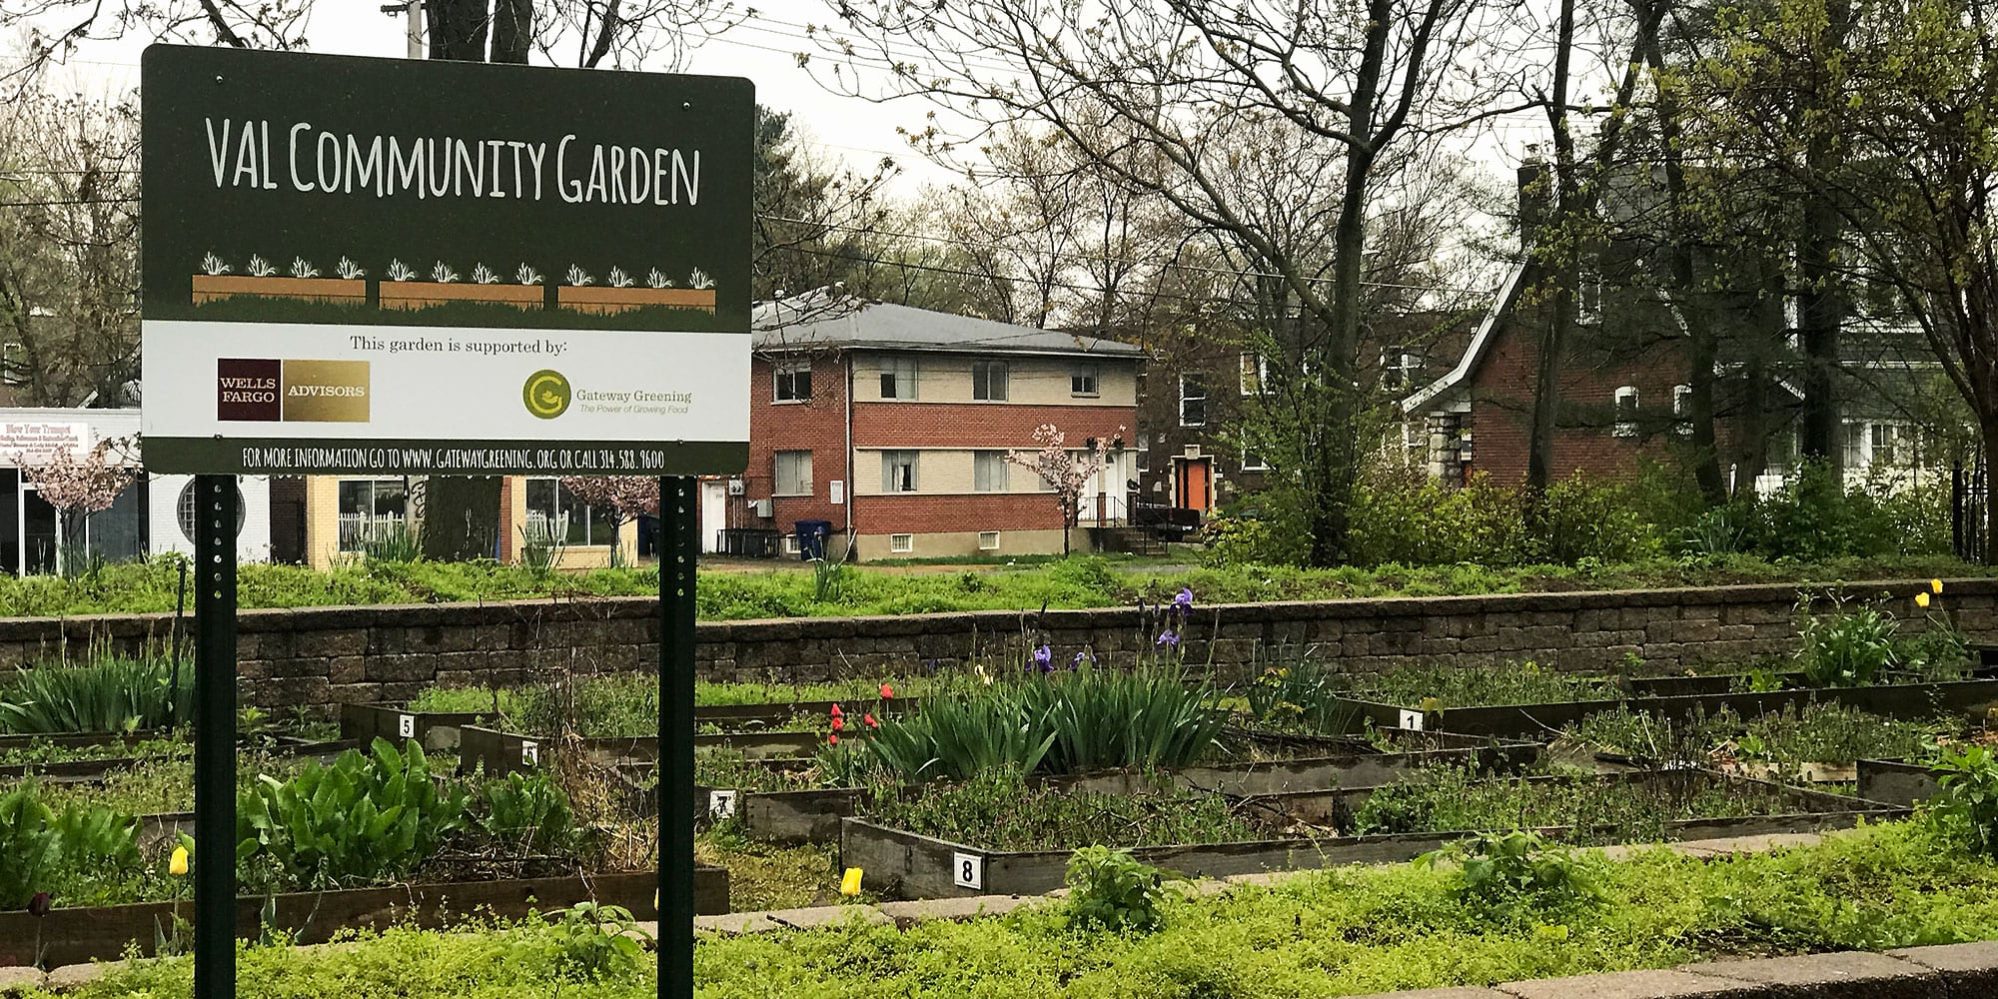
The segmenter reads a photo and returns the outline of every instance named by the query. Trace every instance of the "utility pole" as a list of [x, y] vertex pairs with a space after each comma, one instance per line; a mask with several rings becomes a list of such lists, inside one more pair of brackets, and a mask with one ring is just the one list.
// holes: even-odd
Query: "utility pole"
[[423, 34], [423, 0], [408, 0], [404, 3], [385, 4], [380, 7], [381, 12], [392, 15], [403, 14], [406, 18], [406, 57], [413, 59], [421, 59], [425, 57]]

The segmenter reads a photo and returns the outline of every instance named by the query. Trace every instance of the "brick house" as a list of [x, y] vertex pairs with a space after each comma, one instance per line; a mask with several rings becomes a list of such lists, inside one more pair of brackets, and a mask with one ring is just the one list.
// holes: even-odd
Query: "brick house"
[[[1585, 270], [1575, 327], [1559, 370], [1552, 461], [1555, 478], [1629, 476], [1643, 463], [1682, 459], [1690, 436], [1687, 309], [1698, 307], [1714, 326], [1719, 352], [1714, 374], [1715, 446], [1727, 488], [1769, 492], [1784, 483], [1796, 468], [1798, 298], [1779, 261], [1698, 259], [1699, 298], [1666, 291], [1659, 250], [1633, 239], [1610, 241]], [[1548, 319], [1545, 301], [1535, 301], [1536, 267], [1524, 261], [1513, 264], [1459, 355], [1400, 400], [1404, 439], [1433, 477], [1460, 484], [1473, 471], [1510, 485], [1526, 478], [1540, 332]], [[1845, 431], [1841, 461], [1850, 482], [1882, 472], [1919, 475], [1937, 459], [1917, 430], [1915, 397], [1933, 397], [1935, 362], [1924, 357], [1919, 335], [1874, 312], [1861, 300], [1849, 303], [1837, 391]], [[1641, 181], [1626, 184], [1623, 212], [1635, 217], [1648, 195]], [[1521, 190], [1528, 191], [1541, 165], [1531, 161], [1520, 170]], [[1522, 217], [1532, 216], [1523, 194]]]
[[[1265, 366], [1257, 352], [1243, 349], [1249, 338], [1201, 328], [1152, 344], [1153, 354], [1141, 381], [1137, 445], [1140, 503], [1195, 511], [1202, 516], [1262, 487], [1271, 468], [1245, 441], [1243, 415], [1259, 390]], [[1450, 311], [1410, 311], [1367, 316], [1360, 353], [1363, 376], [1389, 400], [1397, 400], [1457, 358], [1470, 337], [1472, 316]]]
[[1124, 525], [1128, 518], [1127, 485], [1137, 465], [1126, 440], [1137, 425], [1137, 385], [1144, 351], [1128, 344], [870, 301], [807, 294], [756, 309], [749, 467], [739, 479], [707, 482], [701, 503], [705, 546], [727, 550], [733, 535], [782, 536], [785, 552], [796, 552], [795, 524], [816, 519], [832, 525], [828, 555], [870, 559], [1062, 552], [1065, 528], [1058, 500], [1030, 469], [1006, 461], [1008, 452], [1034, 450], [1033, 432], [1046, 423], [1061, 429], [1071, 449], [1109, 441], [1109, 464], [1086, 488], [1072, 547], [1091, 548], [1093, 530]]

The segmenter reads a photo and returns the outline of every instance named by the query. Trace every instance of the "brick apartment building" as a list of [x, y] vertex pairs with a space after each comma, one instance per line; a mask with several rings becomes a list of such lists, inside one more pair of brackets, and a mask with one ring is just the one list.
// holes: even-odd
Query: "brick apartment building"
[[1124, 524], [1128, 518], [1128, 481], [1135, 475], [1136, 459], [1127, 439], [1136, 432], [1141, 348], [1122, 343], [887, 304], [813, 294], [766, 304], [756, 309], [749, 469], [738, 479], [707, 482], [701, 503], [704, 543], [712, 549], [730, 550], [735, 538], [778, 535], [786, 552], [795, 552], [797, 522], [817, 520], [831, 524], [829, 555], [871, 559], [1062, 552], [1065, 527], [1059, 502], [1031, 469], [1006, 461], [1008, 452], [1032, 451], [1034, 429], [1048, 423], [1064, 431], [1069, 448], [1081, 451], [1097, 440], [1109, 442], [1109, 465], [1088, 484], [1070, 545], [1087, 551], [1094, 529]]

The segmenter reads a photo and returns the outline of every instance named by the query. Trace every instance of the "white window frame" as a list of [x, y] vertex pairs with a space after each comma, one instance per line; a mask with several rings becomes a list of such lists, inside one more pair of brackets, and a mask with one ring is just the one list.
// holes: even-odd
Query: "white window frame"
[[[1001, 360], [982, 360], [972, 362], [972, 400], [983, 402], [1009, 402], [1009, 385], [1010, 375], [1008, 362]], [[993, 379], [996, 372], [997, 378], [997, 389], [995, 395]]]
[[[981, 449], [972, 451], [973, 465], [973, 490], [980, 493], [1004, 493], [1010, 490], [1009, 464], [1006, 451]], [[982, 477], [984, 484], [979, 484]]]
[[[335, 489], [337, 548], [340, 552], [365, 551], [367, 540], [375, 531], [387, 529], [406, 529], [408, 524], [409, 500], [408, 480], [378, 476], [339, 477]], [[350, 514], [340, 509], [343, 489], [351, 484], [367, 486], [366, 513]], [[392, 486], [401, 493], [400, 509], [381, 513], [379, 493], [383, 486]]]
[[[920, 452], [911, 449], [882, 450], [883, 493], [888, 494], [912, 494], [920, 491]], [[908, 473], [906, 480], [898, 479], [895, 473], [898, 465], [904, 464], [905, 456]]]
[[1601, 323], [1603, 316], [1604, 282], [1600, 264], [1593, 260], [1583, 264], [1578, 275], [1575, 308], [1576, 323], [1583, 325], [1595, 325]]
[[1240, 466], [1240, 470], [1244, 472], [1266, 472], [1270, 469], [1267, 462], [1260, 452], [1252, 448], [1245, 435], [1242, 444]]
[[1691, 403], [1692, 387], [1688, 384], [1678, 384], [1673, 387], [1672, 404], [1673, 415], [1676, 421], [1674, 430], [1682, 436], [1690, 436], [1692, 432], [1691, 417]]
[[[1630, 438], [1637, 436], [1638, 429], [1636, 416], [1642, 406], [1639, 391], [1635, 386], [1625, 385], [1613, 390], [1613, 406], [1614, 420], [1612, 432], [1615, 437]], [[1626, 399], [1628, 403], [1628, 418], [1626, 418]]]
[[1081, 398], [1095, 398], [1100, 396], [1100, 366], [1095, 364], [1074, 365], [1070, 370], [1071, 396]]
[[[813, 452], [808, 449], [786, 449], [773, 451], [773, 474], [772, 495], [782, 497], [814, 496], [815, 484], [813, 478]], [[788, 482], [783, 472], [783, 460], [788, 456], [795, 461], [801, 455], [804, 465], [804, 474], [801, 480], [794, 474]], [[786, 489], [787, 485], [793, 486], [802, 485], [803, 489]]]
[[[801, 404], [810, 402], [812, 398], [812, 363], [810, 358], [793, 358], [774, 361], [772, 365], [773, 374], [772, 399], [774, 404]], [[787, 382], [787, 378], [792, 379], [801, 372], [805, 377], [805, 393], [801, 396], [796, 394], [796, 380]], [[793, 394], [789, 398], [784, 394], [787, 384]]]
[[1260, 395], [1264, 390], [1268, 381], [1268, 358], [1258, 352], [1241, 352], [1239, 359], [1240, 394], [1245, 397]]
[[1383, 388], [1392, 391], [1406, 391], [1412, 389], [1420, 366], [1418, 355], [1402, 346], [1393, 344], [1382, 351], [1380, 364]]
[[[1212, 397], [1201, 374], [1180, 374], [1179, 379], [1179, 406], [1178, 410], [1179, 426], [1190, 428], [1205, 427], [1208, 422], [1207, 406]], [[1199, 421], [1190, 421], [1187, 416], [1187, 405], [1190, 401], [1199, 403], [1200, 417]], [[1187, 393], [1190, 382], [1199, 389], [1199, 394], [1191, 396]]]
[[983, 551], [998, 551], [1001, 546], [1001, 534], [997, 531], [981, 531], [978, 536], [978, 550]]
[[14, 386], [25, 385], [28, 381], [25, 345], [19, 341], [8, 341], [0, 345], [0, 384]]
[[[880, 375], [883, 387], [880, 395], [883, 400], [906, 401], [915, 401], [919, 399], [920, 387], [920, 363], [916, 357], [901, 355], [888, 355], [883, 358], [880, 367]], [[895, 389], [892, 394], [886, 390], [887, 383], [892, 377]]]
[[914, 552], [914, 535], [909, 533], [891, 534], [889, 538], [889, 549], [892, 554], [909, 554]]

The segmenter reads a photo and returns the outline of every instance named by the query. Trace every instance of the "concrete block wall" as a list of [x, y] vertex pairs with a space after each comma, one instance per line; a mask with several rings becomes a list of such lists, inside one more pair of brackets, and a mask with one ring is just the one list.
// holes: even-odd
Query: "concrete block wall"
[[[1530, 660], [1565, 671], [1614, 669], [1633, 658], [1667, 670], [1785, 655], [1795, 646], [1796, 586], [1774, 584], [1700, 588], [1296, 602], [1198, 607], [1182, 631], [1185, 657], [1225, 678], [1249, 675], [1268, 664], [1305, 655], [1357, 673], [1425, 663], [1469, 665]], [[248, 610], [239, 615], [239, 656], [244, 702], [274, 708], [404, 700], [430, 685], [513, 684], [557, 675], [657, 668], [660, 641], [656, 601], [644, 597], [472, 604]], [[697, 667], [703, 679], [789, 683], [953, 669], [981, 660], [996, 668], [1019, 668], [1033, 644], [1048, 640], [1060, 664], [1086, 649], [1105, 662], [1124, 663], [1153, 650], [1158, 626], [1130, 607], [1031, 613], [993, 612], [701, 623]], [[0, 662], [27, 664], [105, 644], [127, 649], [165, 641], [173, 626], [170, 614], [0, 620]], [[1938, 606], [1976, 640], [1998, 641], [1998, 579], [1951, 581]], [[1848, 583], [1852, 596], [1889, 595], [1906, 628], [1925, 623], [1908, 601], [1927, 581]]]

